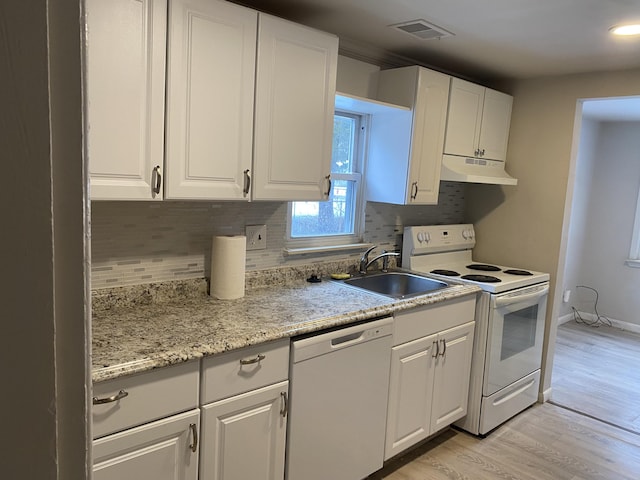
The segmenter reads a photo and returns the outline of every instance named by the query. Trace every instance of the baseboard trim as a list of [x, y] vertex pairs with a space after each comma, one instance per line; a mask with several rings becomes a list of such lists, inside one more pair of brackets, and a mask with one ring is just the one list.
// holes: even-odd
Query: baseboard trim
[[574, 314], [573, 313], [569, 313], [567, 314], [562, 316], [558, 318], [558, 320], [557, 324], [560, 325], [561, 325], [570, 321], [573, 320], [574, 316]]
[[[628, 322], [611, 318], [609, 317], [605, 317], [610, 321], [612, 326], [616, 328], [638, 334], [640, 334], [640, 325], [638, 324]], [[558, 325], [565, 323], [574, 319], [574, 313], [569, 313], [571, 314], [564, 315], [558, 318]], [[586, 320], [592, 322], [596, 320], [597, 316], [593, 313], [579, 312], [580, 316]]]
[[549, 388], [543, 391], [544, 392], [539, 392], [538, 397], [538, 402], [541, 403], [545, 403], [551, 400], [552, 389], [550, 386]]

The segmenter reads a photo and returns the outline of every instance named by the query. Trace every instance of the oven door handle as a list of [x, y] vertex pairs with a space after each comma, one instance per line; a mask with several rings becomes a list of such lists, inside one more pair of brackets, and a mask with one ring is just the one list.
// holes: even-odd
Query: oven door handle
[[529, 301], [534, 299], [538, 299], [548, 294], [549, 290], [549, 286], [545, 286], [544, 288], [528, 294], [511, 296], [499, 297], [496, 298], [495, 303], [496, 307], [501, 307], [517, 303]]

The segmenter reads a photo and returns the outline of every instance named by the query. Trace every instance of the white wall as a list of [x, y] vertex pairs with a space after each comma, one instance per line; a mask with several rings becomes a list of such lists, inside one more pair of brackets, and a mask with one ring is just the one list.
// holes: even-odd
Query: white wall
[[563, 291], [569, 289], [574, 298], [569, 302], [563, 303], [558, 316], [563, 316], [572, 313], [571, 306], [575, 304], [573, 300], [577, 297], [576, 285], [580, 284], [579, 270], [584, 256], [584, 240], [587, 233], [587, 221], [589, 217], [589, 198], [591, 194], [591, 187], [593, 180], [597, 146], [600, 132], [599, 123], [595, 121], [583, 118], [580, 133], [580, 140], [574, 178], [574, 190], [572, 200], [572, 206], [568, 238], [564, 276]]
[[545, 347], [543, 363], [543, 389], [550, 389], [553, 353], [557, 328], [556, 321], [560, 307], [573, 185], [570, 181], [575, 163], [578, 142], [574, 135], [577, 101], [581, 99], [640, 95], [640, 69], [554, 77], [514, 81], [508, 88], [514, 99], [506, 169], [520, 181], [516, 187], [500, 187], [472, 186], [465, 191], [467, 220], [474, 223], [478, 237], [476, 248], [478, 258], [491, 262], [509, 264], [549, 272], [552, 277], [545, 335]]
[[0, 190], [2, 257], [0, 328], [0, 369], [3, 440], [0, 458], [0, 476], [4, 479], [57, 479], [72, 480], [86, 478], [89, 471], [86, 374], [87, 365], [84, 264], [84, 222], [80, 60], [80, 3], [76, 0], [25, 0], [18, 2], [3, 2], [0, 17], [2, 44], [0, 51], [0, 136], [3, 181]]
[[[640, 150], [640, 122], [600, 123], [593, 155], [592, 175], [581, 184], [576, 185], [573, 211], [571, 219], [573, 231], [574, 216], [582, 225], [570, 238], [567, 254], [576, 248], [575, 277], [565, 276], [565, 286], [574, 290], [575, 294], [571, 304], [579, 310], [593, 313], [595, 293], [584, 289], [576, 290], [575, 285], [585, 285], [596, 289], [599, 295], [598, 312], [613, 319], [640, 326], [640, 297], [637, 293], [640, 286], [640, 269], [627, 266], [623, 263], [628, 257], [640, 184], [640, 165], [638, 154]], [[587, 215], [580, 215], [582, 209]], [[578, 171], [583, 167], [579, 162]]]

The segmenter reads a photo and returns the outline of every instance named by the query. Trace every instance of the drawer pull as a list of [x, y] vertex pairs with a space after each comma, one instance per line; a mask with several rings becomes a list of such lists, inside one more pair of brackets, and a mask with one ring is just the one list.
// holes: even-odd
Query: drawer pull
[[190, 450], [195, 453], [197, 450], [198, 442], [198, 438], [197, 427], [195, 423], [191, 423], [189, 427], [191, 431], [193, 437], [193, 441], [189, 446]]
[[241, 359], [240, 361], [240, 365], [249, 365], [253, 364], [258, 363], [266, 358], [264, 354], [259, 354], [254, 357], [255, 358], [247, 359]]
[[441, 353], [441, 356], [445, 356], [447, 347], [446, 344], [446, 339], [443, 339], [442, 341], [443, 345], [443, 349]]
[[117, 401], [128, 396], [130, 394], [124, 390], [120, 390], [118, 393], [109, 397], [103, 398], [93, 397], [92, 401], [93, 405], [96, 405], [110, 403]]
[[288, 397], [287, 392], [281, 392], [280, 395], [281, 395], [282, 405], [280, 412], [281, 417], [286, 417], [288, 413]]

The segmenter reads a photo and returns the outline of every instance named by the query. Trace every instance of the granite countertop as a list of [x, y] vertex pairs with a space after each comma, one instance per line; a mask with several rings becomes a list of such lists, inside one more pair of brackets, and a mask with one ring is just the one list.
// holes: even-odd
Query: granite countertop
[[396, 300], [327, 280], [320, 283], [309, 283], [302, 279], [289, 279], [281, 284], [248, 286], [244, 297], [236, 300], [218, 300], [206, 295], [206, 280], [174, 282], [168, 287], [172, 294], [163, 299], [159, 292], [162, 287], [140, 287], [136, 293], [136, 300], [115, 295], [111, 292], [94, 295], [92, 330], [92, 377], [94, 382], [99, 382], [278, 339], [316, 331], [389, 314], [398, 311], [473, 294], [480, 290], [472, 285], [453, 285], [444, 289], [409, 299]]

